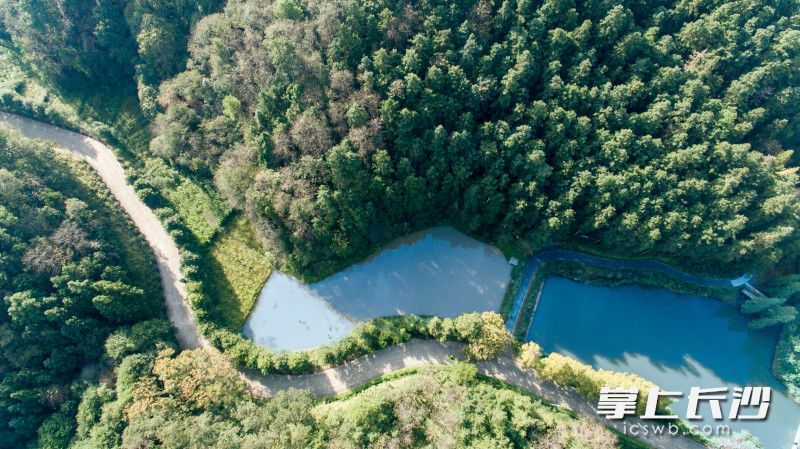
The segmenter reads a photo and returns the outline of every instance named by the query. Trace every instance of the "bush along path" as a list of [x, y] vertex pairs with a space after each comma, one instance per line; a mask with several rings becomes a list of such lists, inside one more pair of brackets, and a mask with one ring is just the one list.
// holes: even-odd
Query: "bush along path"
[[[87, 161], [97, 172], [147, 241], [155, 255], [162, 282], [168, 315], [176, 330], [176, 338], [184, 349], [216, 350], [199, 331], [197, 322], [187, 302], [187, 290], [182, 280], [180, 254], [177, 246], [150, 208], [145, 205], [127, 181], [123, 167], [109, 148], [97, 140], [70, 131], [0, 111], [0, 124], [14, 129], [29, 137], [46, 139]], [[264, 375], [241, 372], [255, 395], [269, 397], [280, 391], [292, 388], [309, 390], [316, 396], [328, 396], [343, 392], [400, 369], [434, 365], [446, 365], [463, 358], [463, 343], [413, 339], [406, 343], [379, 350], [346, 363], [315, 373], [300, 375]], [[565, 388], [540, 378], [534, 371], [526, 368], [512, 355], [507, 354], [477, 364], [480, 373], [521, 388], [565, 408], [591, 416], [597, 416], [593, 401], [569, 388]], [[698, 449], [706, 446], [685, 436], [656, 435], [652, 432], [637, 438], [657, 448], [683, 449]], [[642, 423], [636, 416], [617, 423], [618, 428]]]

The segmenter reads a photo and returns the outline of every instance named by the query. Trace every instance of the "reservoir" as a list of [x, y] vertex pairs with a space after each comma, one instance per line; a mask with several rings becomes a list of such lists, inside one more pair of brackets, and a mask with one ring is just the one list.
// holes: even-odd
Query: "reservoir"
[[[729, 387], [729, 399], [721, 404], [725, 421], [713, 421], [708, 403], [701, 402], [700, 413], [705, 419], [692, 424], [727, 424], [734, 430], [747, 429], [760, 438], [768, 449], [790, 448], [800, 418], [800, 406], [793, 402], [780, 382], [771, 375], [771, 365], [779, 327], [756, 331], [747, 328], [747, 317], [741, 314], [736, 307], [718, 300], [673, 293], [663, 289], [634, 286], [607, 287], [581, 283], [558, 277], [553, 277], [546, 280], [536, 312], [526, 340], [538, 342], [546, 352], [558, 352], [598, 368], [637, 374], [657, 384], [662, 390], [683, 392], [685, 396], [671, 405], [674, 414], [685, 418], [690, 387], [710, 388]], [[728, 421], [727, 417], [735, 386], [768, 386], [773, 389], [769, 417], [764, 421]], [[754, 414], [755, 408], [743, 407], [741, 414]]]
[[270, 276], [243, 328], [243, 334], [258, 343], [273, 349], [290, 350], [309, 348], [331, 343], [348, 334], [358, 322], [377, 317], [410, 314], [450, 317], [473, 311], [498, 311], [510, 278], [511, 267], [498, 249], [471, 238], [450, 227], [436, 227], [395, 240], [373, 256], [319, 282], [307, 284], [290, 275], [277, 271]]

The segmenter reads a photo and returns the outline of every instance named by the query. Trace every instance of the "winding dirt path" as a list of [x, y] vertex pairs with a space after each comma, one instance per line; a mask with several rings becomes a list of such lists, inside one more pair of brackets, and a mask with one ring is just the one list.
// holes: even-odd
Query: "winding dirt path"
[[10, 127], [29, 137], [39, 138], [51, 141], [88, 162], [100, 177], [145, 238], [154, 254], [160, 274], [168, 316], [176, 330], [176, 337], [181, 346], [188, 349], [203, 348], [212, 348], [211, 344], [198, 333], [196, 321], [186, 302], [187, 292], [181, 281], [180, 256], [177, 246], [150, 208], [143, 203], [127, 180], [123, 167], [109, 148], [95, 139], [70, 131], [26, 118], [6, 113], [0, 111], [0, 124]]
[[[176, 244], [149, 207], [144, 204], [127, 181], [123, 167], [109, 148], [97, 140], [77, 133], [11, 114], [0, 112], [0, 124], [17, 130], [26, 136], [49, 140], [87, 161], [99, 175], [150, 245], [159, 268], [169, 318], [175, 327], [177, 340], [186, 349], [217, 350], [198, 332], [196, 320], [186, 301], [187, 291], [181, 280], [180, 257]], [[462, 357], [462, 345], [458, 343], [415, 339], [406, 343], [380, 350], [347, 363], [315, 373], [303, 375], [272, 375], [266, 376], [243, 372], [243, 376], [255, 394], [266, 398], [286, 389], [307, 389], [317, 396], [328, 396], [346, 391], [378, 377], [405, 368], [450, 364]], [[520, 387], [563, 407], [591, 416], [597, 416], [594, 404], [585, 397], [573, 391], [543, 380], [534, 372], [521, 366], [514, 358], [504, 355], [494, 360], [478, 363], [478, 369], [483, 374]], [[701, 449], [703, 445], [689, 438], [650, 434], [638, 438], [656, 448], [681, 449]], [[617, 423], [618, 428], [642, 423], [637, 417]]]

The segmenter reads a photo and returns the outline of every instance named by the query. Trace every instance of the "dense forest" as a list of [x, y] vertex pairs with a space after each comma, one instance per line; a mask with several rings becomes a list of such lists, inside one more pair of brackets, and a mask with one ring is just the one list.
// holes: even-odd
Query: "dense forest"
[[531, 248], [561, 241], [579, 240], [621, 253], [664, 257], [690, 266], [737, 265], [761, 269], [797, 252], [795, 173], [787, 166], [800, 139], [797, 116], [800, 97], [798, 3], [791, 1], [634, 1], [501, 1], [339, 2], [280, 0], [273, 4], [232, 0], [223, 11], [198, 21], [189, 44], [187, 70], [161, 85], [151, 151], [203, 176], [214, 176], [220, 191], [247, 213], [273, 244], [281, 244], [294, 268], [317, 273], [410, 229], [444, 221], [504, 244]]
[[136, 83], [144, 113], [152, 111], [147, 105], [154, 105], [158, 84], [184, 69], [187, 52], [187, 43], [191, 26], [201, 17], [219, 8], [223, 0], [183, 0], [167, 1], [135, 0], [11, 0], [0, 3], [0, 37], [8, 37], [17, 48], [23, 51], [26, 58], [48, 78], [62, 87], [74, 90], [104, 88], [124, 90], [126, 86]]
[[[796, 317], [798, 236], [797, 166], [800, 137], [800, 6], [799, 0], [477, 0], [453, 1], [339, 0], [9, 0], [0, 2], [0, 45], [14, 48], [50, 84], [68, 90], [135, 91], [154, 136], [149, 147], [155, 166], [210, 184], [251, 221], [271, 250], [279, 251], [287, 268], [312, 278], [326, 274], [394, 237], [433, 224], [448, 223], [521, 253], [556, 244], [578, 244], [611, 253], [660, 259], [697, 271], [773, 271], [766, 299], [743, 304], [759, 328], [791, 321]], [[562, 416], [530, 397], [481, 382], [468, 367], [410, 376], [339, 401], [320, 403], [296, 391], [267, 402], [251, 398], [225, 361], [203, 352], [175, 352], [171, 326], [163, 317], [158, 278], [147, 248], [87, 167], [53, 154], [48, 147], [2, 132], [0, 145], [0, 448], [211, 447], [222, 441], [230, 447], [404, 447], [408, 446], [601, 448], [617, 446], [616, 437], [589, 421]], [[800, 392], [800, 330], [781, 347], [780, 375]]]
[[232, 205], [244, 211], [291, 266], [309, 276], [321, 275], [396, 235], [441, 221], [525, 252], [550, 243], [579, 242], [615, 252], [676, 260], [690, 268], [721, 266], [762, 270], [797, 254], [794, 154], [800, 140], [798, 60], [800, 5], [794, 0], [678, 1], [523, 0], [417, 1], [355, 1], [279, 0], [274, 2], [193, 0], [166, 2], [111, 0], [75, 1], [62, 10], [49, 1], [13, 0], [0, 8], [5, 33], [44, 74], [63, 83], [138, 83], [143, 109], [154, 119], [151, 151], [201, 178], [212, 178]]
[[89, 169], [69, 160], [67, 155], [55, 157], [52, 149], [0, 130], [0, 312], [0, 448], [18, 448], [35, 434], [40, 425], [57, 430], [69, 429], [83, 385], [104, 369], [104, 347], [120, 336], [110, 337], [113, 332], [124, 332], [130, 324], [143, 323], [171, 331], [166, 321], [144, 321], [162, 316], [163, 305], [157, 269], [145, 242], [123, 215], [115, 201]]
[[254, 398], [229, 362], [218, 353], [200, 350], [177, 352], [170, 322], [164, 319], [158, 274], [146, 244], [89, 167], [42, 143], [0, 129], [0, 297], [0, 448], [92, 449], [105, 448], [169, 448], [428, 447], [529, 447], [614, 449], [628, 444], [590, 418], [580, 418], [513, 389], [480, 380], [473, 364], [396, 375], [379, 385], [332, 401], [317, 401], [306, 392], [290, 391], [268, 401]]

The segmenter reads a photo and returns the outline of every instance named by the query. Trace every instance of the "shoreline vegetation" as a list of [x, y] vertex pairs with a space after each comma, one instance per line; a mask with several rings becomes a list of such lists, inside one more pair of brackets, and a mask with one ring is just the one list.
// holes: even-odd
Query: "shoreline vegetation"
[[[513, 343], [500, 316], [493, 312], [467, 314], [451, 319], [447, 318], [407, 316], [385, 318], [385, 323], [399, 324], [395, 332], [387, 332], [387, 326], [373, 323], [365, 328], [359, 336], [353, 338], [342, 347], [324, 348], [314, 356], [328, 364], [351, 359], [343, 356], [361, 350], [363, 354], [376, 349], [375, 344], [380, 348], [401, 342], [392, 338], [396, 335], [409, 339], [418, 336], [465, 342], [465, 354], [469, 360], [489, 360], [504, 352]], [[521, 356], [528, 367], [533, 369], [545, 379], [562, 386], [573, 388], [589, 398], [596, 398], [602, 385], [612, 379], [614, 383], [624, 386], [635, 385], [651, 385], [637, 375], [594, 369], [558, 354], [552, 354], [542, 359], [539, 350], [531, 343], [522, 348]], [[300, 355], [293, 358], [294, 353], [278, 354], [277, 360], [263, 354], [257, 354], [256, 369], [265, 374], [288, 371], [294, 375], [306, 371], [315, 360]], [[165, 221], [174, 224], [169, 231], [175, 239], [179, 236], [194, 241], [193, 233], [179, 232], [181, 221]], [[251, 360], [234, 360], [234, 364], [243, 365]], [[263, 363], [271, 364], [272, 369], [265, 372]], [[229, 354], [236, 356], [238, 348], [233, 347]], [[225, 342], [215, 342], [224, 346]]]
[[[49, 102], [43, 103], [24, 97], [25, 86], [18, 92], [5, 92], [0, 98], [0, 107], [14, 113], [66, 127], [75, 131], [85, 132], [103, 141], [116, 150], [128, 172], [128, 177], [147, 206], [158, 206], [154, 210], [183, 250], [185, 274], [189, 277], [209, 269], [197, 265], [198, 255], [206, 252], [205, 245], [200, 244], [184, 224], [186, 217], [175, 211], [175, 206], [170, 207], [170, 203], [158, 189], [153, 189], [149, 182], [137, 182], [142, 176], [144, 164], [139, 158], [131, 160], [135, 153], [121, 148], [122, 142], [132, 138], [123, 135], [125, 130], [117, 129], [98, 122], [87, 122], [76, 113], [70, 115], [71, 106], [50, 95], [44, 96]], [[601, 273], [597, 269], [581, 272], [580, 267], [572, 266], [559, 274], [584, 282], [595, 282], [607, 285], [617, 285], [627, 283], [636, 283], [661, 286], [677, 292], [719, 297], [730, 301], [730, 295], [716, 291], [699, 291], [691, 286], [664, 275], [655, 274], [646, 278], [635, 272], [626, 273], [622, 276]], [[190, 287], [194, 294], [193, 309], [198, 318], [207, 316], [209, 312], [202, 307], [214, 304], [214, 308], [218, 307], [218, 300], [202, 299], [207, 294], [200, 291], [209, 288], [193, 282]], [[786, 365], [778, 360], [779, 353], [790, 353], [792, 345], [787, 342], [796, 332], [788, 330], [797, 326], [785, 326], [776, 350], [775, 367]], [[541, 267], [537, 272], [528, 296], [538, 294], [547, 276], [547, 267]], [[519, 246], [504, 244], [498, 246], [504, 254], [522, 259], [530, 248], [521, 251]], [[619, 256], [596, 250], [581, 242], [566, 246], [591, 254], [614, 258]], [[526, 298], [517, 322], [528, 323], [534, 305]], [[509, 288], [501, 306], [501, 312], [507, 312], [510, 307], [509, 301], [511, 288]], [[516, 273], [521, 273], [522, 261], [513, 271], [509, 287], [518, 281]], [[223, 329], [229, 327], [224, 325], [205, 325], [204, 328]], [[469, 236], [485, 242], [486, 237], [467, 232]], [[210, 246], [216, 243], [220, 237], [216, 235], [208, 241]], [[520, 336], [524, 327], [516, 326], [516, 336]], [[306, 280], [315, 278], [300, 274], [300, 279]], [[221, 223], [228, 223], [227, 217], [221, 217]], [[668, 260], [650, 259], [669, 264]], [[367, 256], [380, 248], [376, 246]], [[676, 268], [681, 269], [680, 264], [675, 264]], [[794, 396], [800, 398], [800, 392]], [[119, 100], [117, 104], [125, 103]]]
[[[456, 320], [477, 321], [469, 319], [479, 314], [468, 314], [453, 318], [423, 317], [412, 315], [386, 317], [378, 318], [361, 323], [351, 333], [334, 344], [303, 351], [274, 351], [258, 345], [242, 336], [240, 332], [232, 332], [213, 323], [200, 321], [199, 327], [213, 345], [229, 358], [236, 366], [263, 374], [303, 374], [322, 370], [331, 366], [345, 363], [370, 352], [408, 341], [413, 338], [423, 338], [446, 339], [465, 342], [471, 342], [469, 334], [460, 335], [454, 330]], [[645, 276], [636, 276], [636, 270], [626, 270], [626, 276], [603, 274], [600, 268], [590, 276], [573, 270], [571, 274], [567, 269], [548, 271], [541, 269], [536, 271], [534, 282], [539, 282], [540, 288], [530, 288], [529, 297], [534, 291], [538, 295], [547, 276], [553, 274], [572, 276], [577, 280], [585, 282], [608, 282], [606, 285], [641, 284], [667, 288], [678, 293], [699, 294], [729, 301], [736, 296], [735, 289], [718, 289], [692, 285], [659, 273], [649, 273]], [[585, 366], [578, 370], [570, 370], [566, 380], [553, 381], [560, 385], [568, 386], [579, 381], [572, 377], [578, 373], [598, 373], [593, 368]], [[190, 298], [194, 292], [195, 304], [200, 304], [202, 300], [201, 285], [191, 283]], [[522, 261], [512, 272], [509, 288], [516, 283], [519, 289], [518, 275], [523, 265]], [[507, 293], [501, 306], [501, 311], [510, 308], [509, 300], [514, 295]], [[648, 382], [635, 374], [608, 372], [628, 376], [638, 382]], [[185, 265], [187, 276], [201, 271], [197, 267], [192, 268]], [[176, 227], [175, 231], [177, 236], [188, 234], [179, 232]], [[521, 314], [519, 320], [524, 323], [526, 318]], [[569, 361], [582, 365], [571, 359], [561, 356]], [[479, 325], [473, 324], [473, 329], [480, 329]], [[700, 437], [701, 444], [707, 442]], [[556, 260], [553, 265], [561, 265]]]
[[[621, 272], [600, 267], [592, 266], [575, 261], [556, 260], [543, 263], [537, 270], [531, 283], [530, 291], [523, 302], [513, 335], [515, 339], [522, 341], [527, 337], [537, 305], [538, 298], [548, 277], [559, 276], [579, 282], [613, 287], [619, 285], [640, 285], [658, 288], [664, 288], [675, 293], [708, 297], [729, 303], [738, 301], [742, 298], [738, 288], [720, 288], [696, 285], [681, 281], [664, 274], [642, 270], [625, 270]], [[797, 320], [781, 326], [779, 337], [773, 350], [772, 375], [786, 386], [791, 397], [800, 405], [800, 378], [796, 367], [800, 362], [795, 354], [800, 350], [800, 330]]]
[[[372, 351], [407, 341], [415, 337], [446, 339], [469, 342], [480, 333], [480, 326], [474, 318], [477, 314], [468, 314], [452, 319], [441, 319], [437, 317], [399, 316], [379, 318], [365, 322], [336, 344], [307, 351], [301, 351], [277, 353], [256, 345], [249, 340], [209, 321], [209, 309], [203, 309], [212, 303], [203, 291], [206, 287], [196, 277], [206, 270], [197, 263], [201, 260], [189, 247], [202, 252], [207, 246], [198, 242], [197, 238], [187, 227], [182, 216], [171, 207], [164, 207], [165, 201], [155, 192], [136, 188], [137, 192], [149, 207], [148, 199], [163, 206], [153, 210], [181, 248], [184, 273], [188, 280], [189, 301], [198, 320], [198, 329], [236, 366], [267, 374], [281, 373], [292, 374], [306, 373], [351, 360]], [[573, 387], [582, 382], [580, 376], [603, 377], [604, 373], [587, 366], [576, 369], [570, 368], [563, 379], [548, 379], [559, 385]], [[459, 335], [455, 328], [455, 322], [459, 319], [472, 322], [472, 334]], [[618, 374], [637, 384], [649, 382], [633, 374], [608, 372], [610, 376]], [[637, 281], [614, 276], [606, 282], [637, 283]], [[557, 354], [550, 360], [560, 360], [567, 364], [580, 363]], [[541, 268], [535, 275], [534, 282], [543, 283], [547, 276], [540, 276]], [[531, 288], [529, 293], [538, 292], [536, 288]], [[507, 308], [505, 298], [501, 307]], [[706, 440], [698, 439], [702, 444]], [[438, 334], [430, 330], [438, 330]]]
[[[121, 150], [121, 140], [110, 127], [99, 122], [89, 123], [80, 118], [66, 119], [61, 111], [9, 93], [0, 97], [0, 108], [30, 118], [65, 127], [76, 132], [86, 133], [102, 141], [117, 151], [128, 173], [128, 177], [145, 203], [152, 207], [163, 224], [183, 250], [185, 273], [190, 276], [202, 269], [193, 263], [200, 259], [188, 246], [194, 247], [196, 251], [205, 252], [206, 245], [199, 242], [185, 223], [186, 217], [175, 210], [175, 206], [159, 191], [146, 182], [138, 182], [144, 176], [141, 160], [130, 160], [131, 151]], [[534, 304], [527, 300], [534, 292], [538, 295], [548, 275], [561, 275], [578, 281], [599, 283], [605, 285], [637, 284], [663, 287], [678, 293], [697, 294], [729, 301], [733, 299], [732, 295], [723, 289], [695, 286], [659, 273], [653, 273], [649, 276], [642, 276], [639, 270], [625, 270], [625, 275], [610, 274], [610, 270], [587, 266], [575, 261], [572, 267], [564, 267], [551, 273], [546, 265], [537, 270], [529, 295], [525, 298], [518, 322], [529, 323]], [[789, 330], [798, 326], [792, 325], [783, 329], [776, 350], [775, 366], [782, 366], [778, 359], [779, 352], [788, 354], [791, 345], [785, 341], [797, 333]], [[615, 254], [601, 251], [582, 243], [565, 246], [588, 254], [611, 258], [620, 258]], [[504, 317], [510, 306], [510, 287], [514, 284], [523, 264], [519, 263], [512, 272], [512, 277], [501, 307]], [[320, 275], [304, 275], [284, 265], [280, 267], [305, 282], [321, 279]], [[513, 245], [498, 246], [506, 256], [524, 257]], [[465, 233], [473, 238], [494, 245], [483, 236], [472, 233]], [[352, 264], [380, 250], [381, 246], [377, 245]], [[671, 265], [670, 261], [663, 259], [632, 258], [631, 260], [652, 260]], [[208, 311], [194, 307], [196, 316], [206, 316]], [[217, 241], [218, 236], [214, 235], [206, 242], [209, 246]], [[800, 401], [800, 390], [792, 389], [794, 397]], [[516, 331], [515, 337], [523, 336], [520, 326], [515, 326]], [[195, 295], [195, 306], [204, 303]], [[376, 320], [386, 321], [392, 317], [384, 317]], [[220, 219], [227, 222], [227, 215]], [[674, 265], [678, 269], [683, 270], [679, 265]], [[158, 165], [163, 163], [156, 158]], [[217, 327], [205, 325], [211, 329]], [[449, 225], [443, 222], [438, 225]]]
[[[620, 285], [639, 285], [658, 288], [663, 288], [676, 293], [713, 298], [730, 303], [736, 301], [740, 294], [738, 288], [730, 287], [713, 287], [689, 283], [660, 272], [646, 269], [625, 269], [621, 270], [605, 268], [574, 260], [550, 260], [542, 262], [535, 272], [528, 294], [523, 301], [514, 329], [514, 336], [519, 339], [524, 339], [528, 331], [537, 306], [539, 296], [546, 280], [552, 276], [558, 276], [584, 283], [594, 284], [612, 287]], [[594, 253], [594, 255], [622, 260], [599, 253]]]
[[[657, 272], [640, 273], [647, 270], [624, 270], [622, 274], [576, 262], [552, 261], [536, 270], [529, 294], [524, 301], [518, 322], [529, 324], [534, 308], [529, 299], [534, 293], [538, 296], [548, 276], [558, 275], [582, 282], [598, 283], [602, 285], [640, 284], [666, 288], [676, 292], [713, 297], [726, 301], [735, 299], [730, 290], [696, 286]], [[330, 347], [315, 348], [308, 356], [289, 353], [277, 357], [276, 366], [283, 369], [263, 372], [290, 373], [312, 372], [308, 368], [322, 369], [330, 365], [330, 361], [337, 360], [342, 363], [377, 349], [404, 342], [416, 336], [425, 337], [421, 323], [434, 317], [412, 317], [416, 324], [403, 323], [404, 316], [378, 318], [361, 324], [367, 333], [379, 331], [379, 346], [366, 351], [355, 342], [364, 338], [358, 335], [360, 326], [332, 347], [341, 345], [338, 350]], [[158, 191], [148, 190], [149, 185], [135, 184], [141, 175], [141, 169], [127, 157], [123, 157], [124, 165], [138, 193], [148, 206], [159, 205], [154, 211], [181, 248], [184, 261], [184, 272], [189, 278], [206, 270], [195, 264], [200, 259], [188, 246], [205, 253], [206, 245], [200, 243], [184, 223], [185, 217], [167, 205], [171, 204]], [[209, 311], [201, 307], [210, 300], [200, 291], [208, 287], [197, 282], [188, 284], [192, 307], [199, 321], [199, 329], [240, 367], [261, 371], [254, 362], [259, 358], [241, 347], [242, 339], [257, 349], [263, 349], [240, 335], [231, 335], [226, 328], [199, 318], [208, 316]], [[67, 127], [73, 131], [88, 133], [118, 150], [118, 155], [125, 156], [128, 152], [119, 150], [120, 140], [104, 127], [94, 128], [60, 120], [58, 115], [53, 116], [45, 113], [46, 109], [26, 106], [21, 108], [11, 107], [9, 112]], [[792, 352], [792, 345], [787, 341], [796, 335], [796, 325], [784, 326], [775, 351], [774, 368], [783, 366], [781, 357]], [[510, 305], [512, 286], [519, 283], [518, 275], [524, 265], [522, 261], [513, 270], [508, 289], [501, 306], [501, 311], [507, 313]], [[589, 254], [618, 259], [617, 255], [590, 249], [585, 244], [566, 245]], [[504, 255], [523, 256], [508, 245], [503, 245], [502, 251]], [[516, 326], [515, 338], [524, 337], [523, 328], [527, 334], [527, 326]], [[787, 382], [793, 397], [800, 402], [800, 391]], [[208, 246], [216, 243], [219, 237], [216, 235], [207, 241]], [[483, 236], [469, 233], [470, 237], [486, 242]], [[388, 333], [399, 331], [400, 338], [389, 338]], [[783, 380], [783, 370], [773, 372], [777, 377]], [[312, 360], [320, 360], [325, 362], [317, 364], [308, 364]], [[668, 264], [665, 260], [651, 259]], [[377, 247], [367, 257], [381, 248]], [[652, 260], [639, 258], [629, 260]], [[0, 103], [4, 109], [8, 104]], [[386, 326], [382, 332], [377, 329]], [[347, 348], [341, 353], [341, 347]]]
[[[539, 391], [596, 418], [582, 403], [606, 384], [652, 386], [638, 375], [596, 369], [525, 341], [546, 281], [554, 275], [596, 285], [642, 285], [725, 300], [750, 317], [747, 327], [781, 326], [771, 369], [800, 403], [800, 238], [798, 193], [800, 74], [800, 3], [757, 0], [639, 2], [486, 0], [465, 1], [188, 0], [175, 2], [80, 0], [74, 2], [10, 0], [0, 4], [0, 109], [91, 136], [108, 144], [124, 168], [102, 148], [105, 161], [113, 161], [113, 176], [89, 158], [140, 232], [116, 219], [117, 235], [100, 235], [89, 224], [91, 201], [68, 201], [64, 210], [50, 204], [62, 186], [38, 192], [59, 174], [47, 175], [25, 195], [23, 174], [51, 165], [9, 165], [0, 171], [5, 206], [0, 209], [0, 240], [52, 250], [7, 264], [6, 310], [0, 313], [0, 381], [0, 430], [14, 429], [16, 442], [0, 431], [0, 447], [206, 447], [214, 440], [241, 447], [274, 441], [286, 447], [371, 447], [454, 446], [641, 447], [589, 420], [552, 410], [529, 392]], [[434, 226], [451, 226], [518, 259], [499, 310], [449, 318], [409, 315], [367, 320], [334, 344], [302, 351], [274, 351], [243, 337], [241, 328], [271, 272], [277, 268], [306, 282], [317, 281], [379, 252], [389, 241]], [[414, 338], [427, 338], [412, 353], [431, 364], [429, 347], [449, 345], [439, 364], [463, 358], [487, 364], [456, 363], [436, 374], [424, 370], [392, 373], [330, 401], [313, 400], [314, 384], [263, 401], [270, 381], [289, 380], [274, 392], [299, 385], [295, 374], [314, 372]], [[688, 274], [716, 275], [729, 271], [757, 273], [762, 282], [743, 291]], [[526, 397], [475, 372], [495, 362], [501, 368], [488, 374], [529, 389]], [[584, 258], [541, 260], [535, 268], [528, 260], [544, 251], [584, 252]], [[84, 256], [99, 238], [118, 267]], [[163, 287], [154, 277], [126, 286], [123, 279], [145, 278], [147, 259], [154, 255]], [[588, 263], [586, 254], [616, 259], [618, 265]], [[656, 446], [693, 447], [694, 442], [681, 438]], [[111, 233], [115, 219], [109, 214], [97, 228]], [[69, 256], [82, 264], [59, 263], [66, 241]], [[573, 335], [576, 320], [553, 324]], [[540, 391], [517, 380], [536, 376]], [[76, 136], [51, 129], [63, 144]], [[48, 375], [53, 388], [32, 389]], [[287, 375], [249, 379], [248, 372]], [[46, 204], [19, 211], [16, 204]], [[83, 242], [80, 229], [97, 238]], [[77, 350], [57, 342], [78, 341]]]

